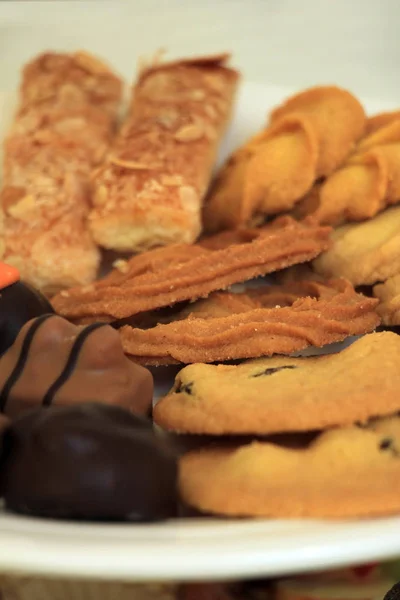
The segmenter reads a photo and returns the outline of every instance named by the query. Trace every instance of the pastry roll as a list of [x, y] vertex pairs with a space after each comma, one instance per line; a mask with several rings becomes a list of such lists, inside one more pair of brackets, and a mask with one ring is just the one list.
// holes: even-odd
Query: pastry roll
[[178, 242], [191, 243], [197, 238], [201, 230], [201, 205], [211, 177], [219, 143], [229, 121], [239, 74], [225, 65], [228, 55], [222, 55], [160, 64], [142, 70], [134, 87], [128, 114], [112, 149], [94, 177], [93, 209], [90, 215], [90, 225], [95, 241], [103, 247], [121, 251], [138, 251]]
[[6, 262], [18, 268], [22, 278], [46, 293], [51, 294], [70, 286], [88, 283], [96, 277], [100, 254], [86, 225], [90, 207], [89, 180], [92, 169], [102, 160], [114, 134], [117, 113], [122, 93], [122, 82], [99, 60], [82, 51], [71, 55], [49, 53], [41, 55], [24, 68], [18, 110], [4, 146], [4, 176], [0, 199], [2, 211], [2, 241], [0, 253]]

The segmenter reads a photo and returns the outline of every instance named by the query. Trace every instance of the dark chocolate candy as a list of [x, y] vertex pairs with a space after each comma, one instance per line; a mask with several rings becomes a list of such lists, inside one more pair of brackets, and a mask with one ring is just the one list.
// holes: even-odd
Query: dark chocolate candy
[[151, 373], [143, 367], [135, 364], [125, 356], [118, 332], [106, 324], [98, 323], [83, 328], [75, 326], [59, 316], [51, 315], [44, 315], [25, 324], [11, 348], [0, 359], [0, 410], [13, 418], [37, 406], [66, 405], [91, 401], [103, 402], [122, 406], [138, 414], [147, 414], [151, 408], [153, 389], [153, 379]]
[[12, 345], [21, 329], [25, 323], [34, 318], [49, 313], [55, 313], [48, 300], [39, 292], [29, 285], [19, 281], [0, 289], [0, 356]]
[[154, 433], [151, 421], [134, 415], [122, 408], [93, 403], [70, 407], [52, 407], [46, 410], [37, 409], [15, 420], [5, 432], [3, 457], [0, 463], [0, 488], [4, 496], [7, 509], [20, 513], [44, 517], [95, 520], [109, 520], [148, 521], [164, 519], [175, 516], [177, 512], [177, 462], [175, 453], [165, 439], [159, 437]]
[[393, 586], [387, 593], [384, 598], [384, 600], [400, 600], [400, 582], [399, 582]]
[[3, 445], [3, 437], [6, 430], [10, 423], [10, 420], [4, 414], [3, 416], [0, 412], [0, 457], [1, 457]]

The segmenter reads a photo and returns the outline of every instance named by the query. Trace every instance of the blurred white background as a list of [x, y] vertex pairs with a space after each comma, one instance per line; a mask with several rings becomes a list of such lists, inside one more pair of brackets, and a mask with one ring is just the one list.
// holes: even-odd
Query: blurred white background
[[235, 62], [249, 80], [298, 88], [318, 83], [337, 83], [368, 97], [400, 101], [400, 79], [399, 75], [400, 53], [400, 0], [145, 0], [65, 2], [47, 0], [43, 2], [0, 1], [0, 90], [10, 90], [17, 84], [19, 67], [34, 54], [47, 48], [65, 50], [84, 47], [105, 57], [128, 79], [132, 78], [139, 54], [150, 54], [160, 47], [167, 48], [171, 56], [226, 50], [233, 51]]

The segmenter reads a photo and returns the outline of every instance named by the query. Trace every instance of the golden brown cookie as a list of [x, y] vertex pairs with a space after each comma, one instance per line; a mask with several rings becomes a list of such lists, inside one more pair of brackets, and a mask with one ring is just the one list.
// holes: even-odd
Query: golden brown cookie
[[358, 145], [354, 154], [350, 156], [342, 167], [333, 173], [321, 184], [316, 185], [312, 190], [299, 204], [294, 211], [297, 216], [311, 215], [317, 222], [333, 225], [339, 225], [348, 221], [361, 221], [372, 217], [388, 206], [399, 203], [400, 197], [400, 118], [389, 123], [362, 139]]
[[213, 231], [238, 227], [261, 220], [266, 216], [290, 210], [312, 187], [316, 180], [331, 173], [342, 164], [364, 132], [365, 122], [364, 110], [356, 98], [345, 90], [332, 86], [324, 86], [309, 89], [290, 98], [273, 112], [269, 127], [251, 139], [233, 154], [218, 175], [209, 197], [204, 206], [203, 217], [206, 230]]
[[400, 119], [400, 110], [395, 111], [380, 113], [373, 115], [367, 118], [366, 125], [366, 130], [365, 132], [367, 136], [371, 134], [392, 122], [396, 120]]
[[160, 400], [154, 410], [154, 420], [163, 428], [182, 433], [222, 435], [227, 434], [265, 434], [323, 429], [335, 426], [364, 422], [371, 417], [391, 414], [400, 409], [400, 372], [398, 367], [400, 359], [400, 336], [390, 332], [367, 334], [340, 353], [307, 358], [275, 357], [250, 361], [237, 365], [217, 365], [193, 364], [182, 369], [176, 377], [174, 386], [169, 394]]
[[391, 326], [396, 325], [400, 325], [400, 274], [392, 277], [383, 283], [374, 286], [373, 291], [374, 296], [380, 300], [380, 302], [376, 310], [380, 316], [383, 324]]
[[[158, 325], [149, 329], [141, 329], [126, 325], [119, 330], [124, 350], [133, 360], [150, 365], [155, 365], [175, 363], [214, 362], [271, 355], [276, 353], [289, 354], [311, 346], [320, 347], [333, 342], [341, 341], [350, 335], [357, 335], [371, 331], [379, 324], [380, 320], [375, 310], [377, 300], [356, 293], [351, 285], [344, 280], [331, 281], [332, 288], [321, 286], [324, 291], [321, 295], [314, 291], [315, 297], [300, 297], [291, 306], [268, 308], [256, 308], [224, 317], [204, 318], [188, 317], [182, 320]], [[310, 282], [315, 290], [321, 284]]]
[[[198, 245], [182, 245], [166, 250], [166, 255], [170, 260], [163, 265], [160, 249], [148, 253], [154, 258], [134, 257], [124, 264], [124, 268], [113, 272], [110, 276], [89, 286], [84, 286], [60, 293], [53, 300], [54, 309], [64, 317], [76, 321], [111, 321], [128, 317], [138, 313], [170, 305], [182, 301], [206, 296], [213, 291], [226, 288], [235, 283], [243, 281], [312, 259], [329, 246], [330, 228], [307, 223], [298, 223], [289, 217], [282, 217], [262, 228], [256, 229], [245, 229], [227, 237], [223, 234]], [[143, 272], [138, 271], [138, 262]]]
[[338, 168], [353, 149], [365, 130], [366, 118], [364, 110], [359, 101], [348, 91], [335, 86], [319, 86], [305, 90], [291, 97], [272, 112], [270, 122], [274, 124], [291, 115], [300, 114], [306, 117], [310, 122], [318, 138], [318, 157], [316, 173], [316, 178], [325, 177]]
[[246, 312], [258, 308], [281, 308], [293, 305], [296, 300], [307, 297], [322, 299], [331, 299], [341, 290], [345, 289], [346, 283], [340, 280], [321, 281], [302, 279], [304, 280], [289, 281], [281, 285], [269, 284], [254, 288], [249, 287], [242, 292], [214, 292], [204, 299], [200, 299], [188, 305], [176, 314], [172, 315], [168, 322], [179, 320], [190, 317], [205, 318], [223, 317]]
[[344, 277], [352, 282], [354, 286], [363, 285], [370, 285], [386, 279], [400, 272], [400, 207], [394, 207], [385, 211], [368, 221], [356, 224], [348, 224], [340, 227], [332, 232], [333, 246], [312, 262], [316, 272], [328, 278], [333, 277]]
[[304, 448], [290, 448], [266, 442], [253, 442], [243, 446], [220, 447], [216, 446], [188, 453], [180, 460], [180, 489], [183, 500], [189, 505], [206, 512], [229, 516], [292, 518], [306, 517], [327, 518], [365, 517], [394, 514], [400, 511], [400, 417], [393, 417], [377, 421], [366, 427], [356, 427], [340, 428], [325, 432]]

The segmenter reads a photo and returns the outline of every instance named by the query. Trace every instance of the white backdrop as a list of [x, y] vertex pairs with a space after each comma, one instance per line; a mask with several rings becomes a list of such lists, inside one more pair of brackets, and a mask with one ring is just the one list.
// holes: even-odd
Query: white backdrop
[[169, 48], [171, 56], [226, 50], [233, 50], [235, 62], [249, 80], [298, 88], [319, 83], [337, 83], [366, 96], [400, 101], [400, 41], [400, 0], [145, 0], [66, 2], [50, 0], [44, 2], [0, 1], [0, 89], [10, 89], [16, 86], [20, 65], [45, 47], [55, 49], [72, 49], [84, 47], [107, 57], [126, 78], [132, 78], [138, 54], [148, 54], [161, 47]]

